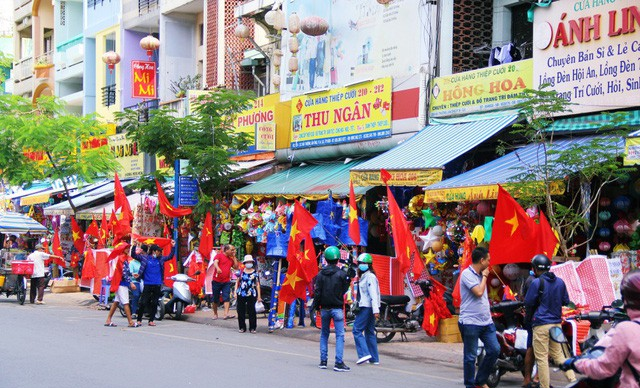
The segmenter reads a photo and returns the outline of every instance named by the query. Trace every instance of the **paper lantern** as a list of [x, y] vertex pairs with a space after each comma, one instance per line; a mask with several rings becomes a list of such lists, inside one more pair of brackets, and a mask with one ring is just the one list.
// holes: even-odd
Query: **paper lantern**
[[279, 74], [274, 74], [271, 79], [274, 86], [279, 87], [279, 86], [281, 83], [281, 78]]
[[526, 212], [529, 217], [534, 218], [538, 215], [538, 210], [537, 206], [534, 205], [526, 209]]
[[629, 222], [626, 220], [623, 219], [616, 221], [613, 226], [614, 230], [619, 234], [629, 234], [631, 231], [631, 226]]
[[626, 211], [630, 205], [630, 199], [623, 195], [619, 195], [621, 196], [616, 197], [613, 202], [614, 207], [619, 210]]
[[605, 196], [601, 197], [599, 203], [601, 207], [607, 207], [611, 204], [611, 200], [607, 197], [603, 197]]
[[510, 280], [515, 280], [519, 276], [520, 270], [519, 266], [516, 264], [508, 264], [506, 265], [505, 265], [502, 271], [504, 275], [504, 277]]
[[500, 284], [500, 282], [498, 278], [492, 278], [490, 282], [491, 286], [494, 287], [494, 288], [499, 286]]
[[301, 29], [304, 34], [311, 36], [319, 36], [325, 34], [328, 30], [328, 26], [329, 28], [328, 22], [324, 19], [318, 16], [311, 16], [306, 18], [301, 21]]
[[611, 235], [611, 231], [609, 228], [605, 227], [602, 227], [598, 229], [598, 236], [602, 238], [606, 238], [610, 236]]
[[249, 27], [244, 24], [238, 24], [235, 29], [234, 31], [234, 35], [239, 38], [245, 39], [249, 38], [250, 34], [250, 30]]
[[279, 9], [278, 9], [274, 11], [275, 13], [274, 21], [273, 26], [278, 32], [279, 34], [285, 25], [285, 16], [283, 11]]
[[265, 14], [264, 19], [267, 24], [273, 26], [275, 21], [276, 15], [276, 13], [274, 9], [270, 10]]
[[606, 241], [602, 241], [601, 243], [600, 241], [599, 247], [598, 245], [600, 251], [606, 252], [610, 250], [611, 249], [611, 245], [610, 243]]
[[290, 37], [288, 42], [289, 50], [290, 52], [294, 54], [298, 52], [299, 50], [299, 43], [297, 38], [293, 36], [291, 37]]
[[140, 40], [140, 47], [145, 50], [146, 50], [149, 61], [152, 57], [153, 51], [157, 50], [160, 46], [160, 42], [158, 39], [151, 35], [147, 35], [147, 36]]
[[296, 34], [300, 32], [300, 19], [297, 13], [293, 12], [289, 17], [288, 30], [291, 34]]
[[477, 211], [480, 216], [486, 216], [490, 215], [492, 211], [490, 203], [486, 201], [483, 201], [479, 202], [477, 207]]
[[109, 51], [105, 53], [104, 53], [102, 57], [102, 61], [108, 65], [108, 68], [111, 74], [116, 64], [120, 63], [120, 55], [113, 51]]
[[604, 210], [604, 211], [599, 212], [598, 217], [600, 220], [605, 221], [609, 220], [611, 217], [611, 213], [608, 211]]
[[297, 72], [298, 68], [298, 59], [295, 57], [291, 57], [289, 60], [289, 70], [292, 74], [293, 73]]

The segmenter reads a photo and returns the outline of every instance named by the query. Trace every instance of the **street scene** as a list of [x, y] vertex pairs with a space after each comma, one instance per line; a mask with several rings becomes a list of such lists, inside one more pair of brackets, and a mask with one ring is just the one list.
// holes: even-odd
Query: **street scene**
[[0, 321], [9, 358], [0, 362], [0, 386], [203, 386], [212, 384], [345, 385], [488, 388], [640, 388], [640, 5], [637, 0], [51, 0], [1, 0], [0, 5], [0, 277]]

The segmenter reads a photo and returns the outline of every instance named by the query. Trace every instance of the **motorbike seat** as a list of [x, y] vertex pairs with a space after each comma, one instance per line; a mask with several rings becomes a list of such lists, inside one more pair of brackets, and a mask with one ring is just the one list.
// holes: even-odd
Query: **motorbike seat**
[[381, 303], [383, 303], [389, 305], [406, 305], [410, 300], [409, 296], [405, 295], [381, 295]]

